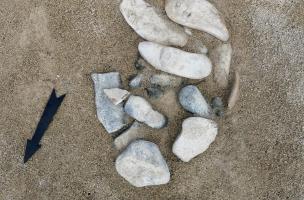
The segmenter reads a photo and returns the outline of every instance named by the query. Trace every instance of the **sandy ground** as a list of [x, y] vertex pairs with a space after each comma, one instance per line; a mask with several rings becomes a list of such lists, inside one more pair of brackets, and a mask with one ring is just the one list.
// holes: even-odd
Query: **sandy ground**
[[[234, 110], [218, 121], [220, 128], [220, 133], [207, 152], [188, 163], [181, 162], [170, 151], [171, 146], [180, 129], [181, 120], [189, 115], [177, 105], [172, 108], [156, 101], [152, 104], [171, 118], [167, 128], [157, 131], [146, 131], [148, 139], [158, 144], [168, 163], [172, 174], [171, 182], [167, 185], [145, 188], [134, 188], [118, 175], [114, 167], [115, 158], [118, 152], [113, 148], [111, 136], [107, 134], [97, 119], [94, 102], [93, 84], [90, 78], [90, 73], [95, 72], [120, 71], [125, 85], [128, 77], [136, 72], [133, 64], [137, 56], [137, 45], [141, 40], [124, 21], [118, 9], [119, 1], [69, 0], [62, 1], [48, 0], [0, 0], [0, 152], [0, 200], [19, 200], [108, 199], [219, 199], [251, 200], [258, 199], [281, 199], [304, 200], [304, 194], [304, 23], [304, 2], [300, 0], [231, 0], [227, 1], [213, 0], [218, 9], [223, 13], [229, 29], [234, 50], [232, 71], [239, 70], [241, 74], [241, 98]], [[65, 100], [42, 141], [42, 147], [32, 160], [26, 164], [22, 164], [25, 141], [32, 135], [50, 93], [54, 85], [60, 94], [67, 93]], [[209, 99], [215, 95], [227, 96], [227, 92], [215, 89], [210, 78], [198, 85]], [[217, 43], [215, 38], [194, 31], [194, 37], [205, 42], [210, 49]], [[163, 7], [163, 0], [154, 0], [155, 5]], [[168, 105], [172, 105], [168, 96], [164, 98]], [[191, 43], [187, 48], [191, 49]]]

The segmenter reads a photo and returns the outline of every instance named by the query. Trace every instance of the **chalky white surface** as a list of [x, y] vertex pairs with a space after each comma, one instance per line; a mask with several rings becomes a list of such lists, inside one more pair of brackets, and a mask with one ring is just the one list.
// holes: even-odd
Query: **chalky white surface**
[[170, 179], [170, 174], [169, 169], [157, 145], [151, 142], [143, 140], [136, 140], [129, 145], [117, 158], [115, 164], [117, 172], [131, 184], [137, 187], [141, 187], [155, 185], [159, 185], [168, 183]]
[[212, 67], [211, 62], [207, 56], [203, 54], [198, 54], [186, 52], [176, 48], [164, 46], [156, 43], [150, 42], [141, 42], [138, 47], [140, 53], [142, 57], [154, 67], [159, 70], [169, 73], [177, 75], [183, 77], [191, 79], [201, 79], [207, 77], [211, 73]]
[[191, 28], [200, 30], [208, 33], [214, 36], [223, 41], [227, 41], [229, 38], [229, 34], [223, 20], [218, 11], [209, 1], [205, 0], [166, 0], [166, 4], [165, 9], [168, 16], [171, 20], [177, 23]]
[[207, 119], [199, 117], [191, 117], [184, 120], [182, 126], [182, 130], [180, 134], [177, 138], [173, 145], [173, 153], [183, 161], [188, 162], [193, 158], [207, 150], [211, 143], [215, 140], [218, 130], [217, 125], [214, 121]]
[[142, 122], [153, 128], [160, 128], [164, 127], [166, 123], [166, 119], [164, 115], [153, 109], [150, 103], [142, 97], [133, 95], [128, 98], [128, 99], [125, 105], [124, 109], [126, 113], [135, 119], [140, 122]]
[[143, 38], [149, 41], [160, 43], [166, 45], [183, 46], [187, 43], [188, 35], [184, 31], [183, 27], [180, 26], [171, 21], [167, 16], [162, 13], [159, 9], [155, 8], [144, 0], [123, 0], [120, 6], [120, 10], [122, 14], [127, 22], [134, 30], [138, 34]]

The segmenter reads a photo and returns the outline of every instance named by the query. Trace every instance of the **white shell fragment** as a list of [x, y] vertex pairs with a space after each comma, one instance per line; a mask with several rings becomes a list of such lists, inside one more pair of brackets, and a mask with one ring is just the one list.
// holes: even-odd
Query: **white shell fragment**
[[120, 10], [122, 14], [127, 22], [134, 30], [138, 34], [143, 38], [149, 41], [160, 43], [166, 45], [183, 46], [187, 43], [188, 37], [184, 31], [183, 27], [180, 26], [169, 20], [170, 19], [159, 10], [160, 9], [155, 8], [144, 0], [122, 0], [122, 2], [120, 5]]
[[203, 96], [200, 91], [196, 86], [192, 85], [189, 85], [185, 87], [181, 89], [181, 90], [179, 93], [179, 99], [180, 103], [184, 109], [195, 114], [199, 115], [199, 116], [208, 118], [211, 116], [212, 112], [211, 108]]
[[226, 88], [228, 85], [228, 79], [231, 61], [232, 55], [232, 48], [230, 44], [221, 44], [221, 45], [215, 48], [211, 53], [210, 60], [211, 58], [214, 68], [214, 79], [219, 86], [223, 88]]
[[208, 33], [214, 36], [223, 41], [227, 41], [229, 38], [229, 34], [227, 29], [218, 11], [211, 3], [206, 0], [166, 0], [165, 10], [169, 18], [173, 21], [177, 23], [191, 28], [200, 30]]
[[165, 184], [170, 181], [170, 174], [169, 169], [166, 162], [163, 157], [157, 145], [151, 142], [143, 140], [137, 140], [133, 142], [117, 157], [115, 165], [118, 173], [131, 184], [136, 187], [141, 187], [148, 186]]
[[215, 140], [218, 130], [217, 125], [214, 121], [207, 119], [199, 117], [191, 117], [184, 120], [182, 126], [182, 130], [180, 134], [177, 138], [173, 145], [173, 153], [183, 161], [188, 162], [193, 158], [207, 150], [210, 144]]
[[115, 138], [114, 143], [115, 148], [118, 150], [124, 149], [129, 143], [136, 139], [140, 139], [143, 134], [140, 130], [144, 125], [136, 121], [130, 126], [132, 127], [129, 128], [117, 137]]
[[228, 104], [228, 109], [232, 109], [236, 104], [237, 100], [238, 101], [240, 93], [240, 76], [238, 72], [236, 70], [235, 75], [235, 77], [233, 86], [229, 97]]
[[128, 97], [130, 93], [126, 90], [125, 90], [118, 88], [114, 88], [112, 89], [104, 89], [104, 92], [114, 105], [117, 105], [123, 101]]
[[163, 128], [166, 124], [166, 117], [157, 111], [153, 110], [153, 109], [149, 102], [144, 99], [143, 97], [131, 95], [127, 101], [124, 108], [125, 112], [129, 115], [137, 120], [137, 121], [142, 122], [153, 128]]
[[150, 42], [141, 42], [138, 48], [141, 55], [144, 59], [157, 69], [162, 71], [191, 79], [201, 79], [207, 77], [211, 72], [212, 67], [211, 63], [209, 59], [206, 55], [186, 52], [172, 47], [167, 47], [156, 43]]
[[92, 74], [91, 76], [94, 83], [95, 93], [95, 99], [98, 119], [101, 122], [108, 133], [113, 133], [121, 129], [126, 125], [127, 117], [124, 112], [123, 107], [122, 105], [114, 105], [108, 98], [104, 92], [104, 89], [115, 88], [120, 87], [121, 83], [120, 76], [118, 72], [109, 72], [111, 73], [96, 74]]

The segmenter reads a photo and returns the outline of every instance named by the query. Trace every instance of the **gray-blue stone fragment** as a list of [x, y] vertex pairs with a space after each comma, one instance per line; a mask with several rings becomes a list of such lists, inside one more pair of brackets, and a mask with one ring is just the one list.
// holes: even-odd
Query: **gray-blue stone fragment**
[[130, 80], [129, 85], [131, 88], [137, 88], [141, 87], [143, 79], [143, 74], [139, 74], [137, 75], [133, 78]]
[[192, 113], [199, 115], [199, 116], [209, 118], [212, 114], [211, 108], [210, 107], [205, 99], [197, 87], [193, 85], [189, 85], [185, 87], [181, 89], [181, 90], [179, 93], [179, 99], [180, 103], [184, 109]]
[[115, 105], [111, 102], [103, 91], [104, 89], [117, 88], [121, 87], [121, 81], [120, 76], [118, 72], [111, 72], [109, 73], [103, 73], [99, 74], [95, 73], [91, 75], [91, 77], [94, 83], [95, 93], [95, 100], [97, 112], [98, 119], [103, 125], [107, 132], [111, 134], [117, 132], [125, 126], [128, 119], [127, 115], [124, 113], [123, 104]]

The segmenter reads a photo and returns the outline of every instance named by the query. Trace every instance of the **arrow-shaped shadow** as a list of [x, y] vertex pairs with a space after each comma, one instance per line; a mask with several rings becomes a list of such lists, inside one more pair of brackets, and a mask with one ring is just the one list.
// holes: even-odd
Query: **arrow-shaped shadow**
[[32, 139], [28, 139], [26, 145], [24, 156], [24, 163], [26, 163], [33, 155], [37, 151], [38, 151], [41, 146], [39, 143], [48, 127], [51, 122], [52, 122], [53, 118], [61, 104], [65, 96], [65, 94], [57, 98], [56, 94], [55, 89], [53, 89], [43, 113], [41, 118], [38, 124]]

